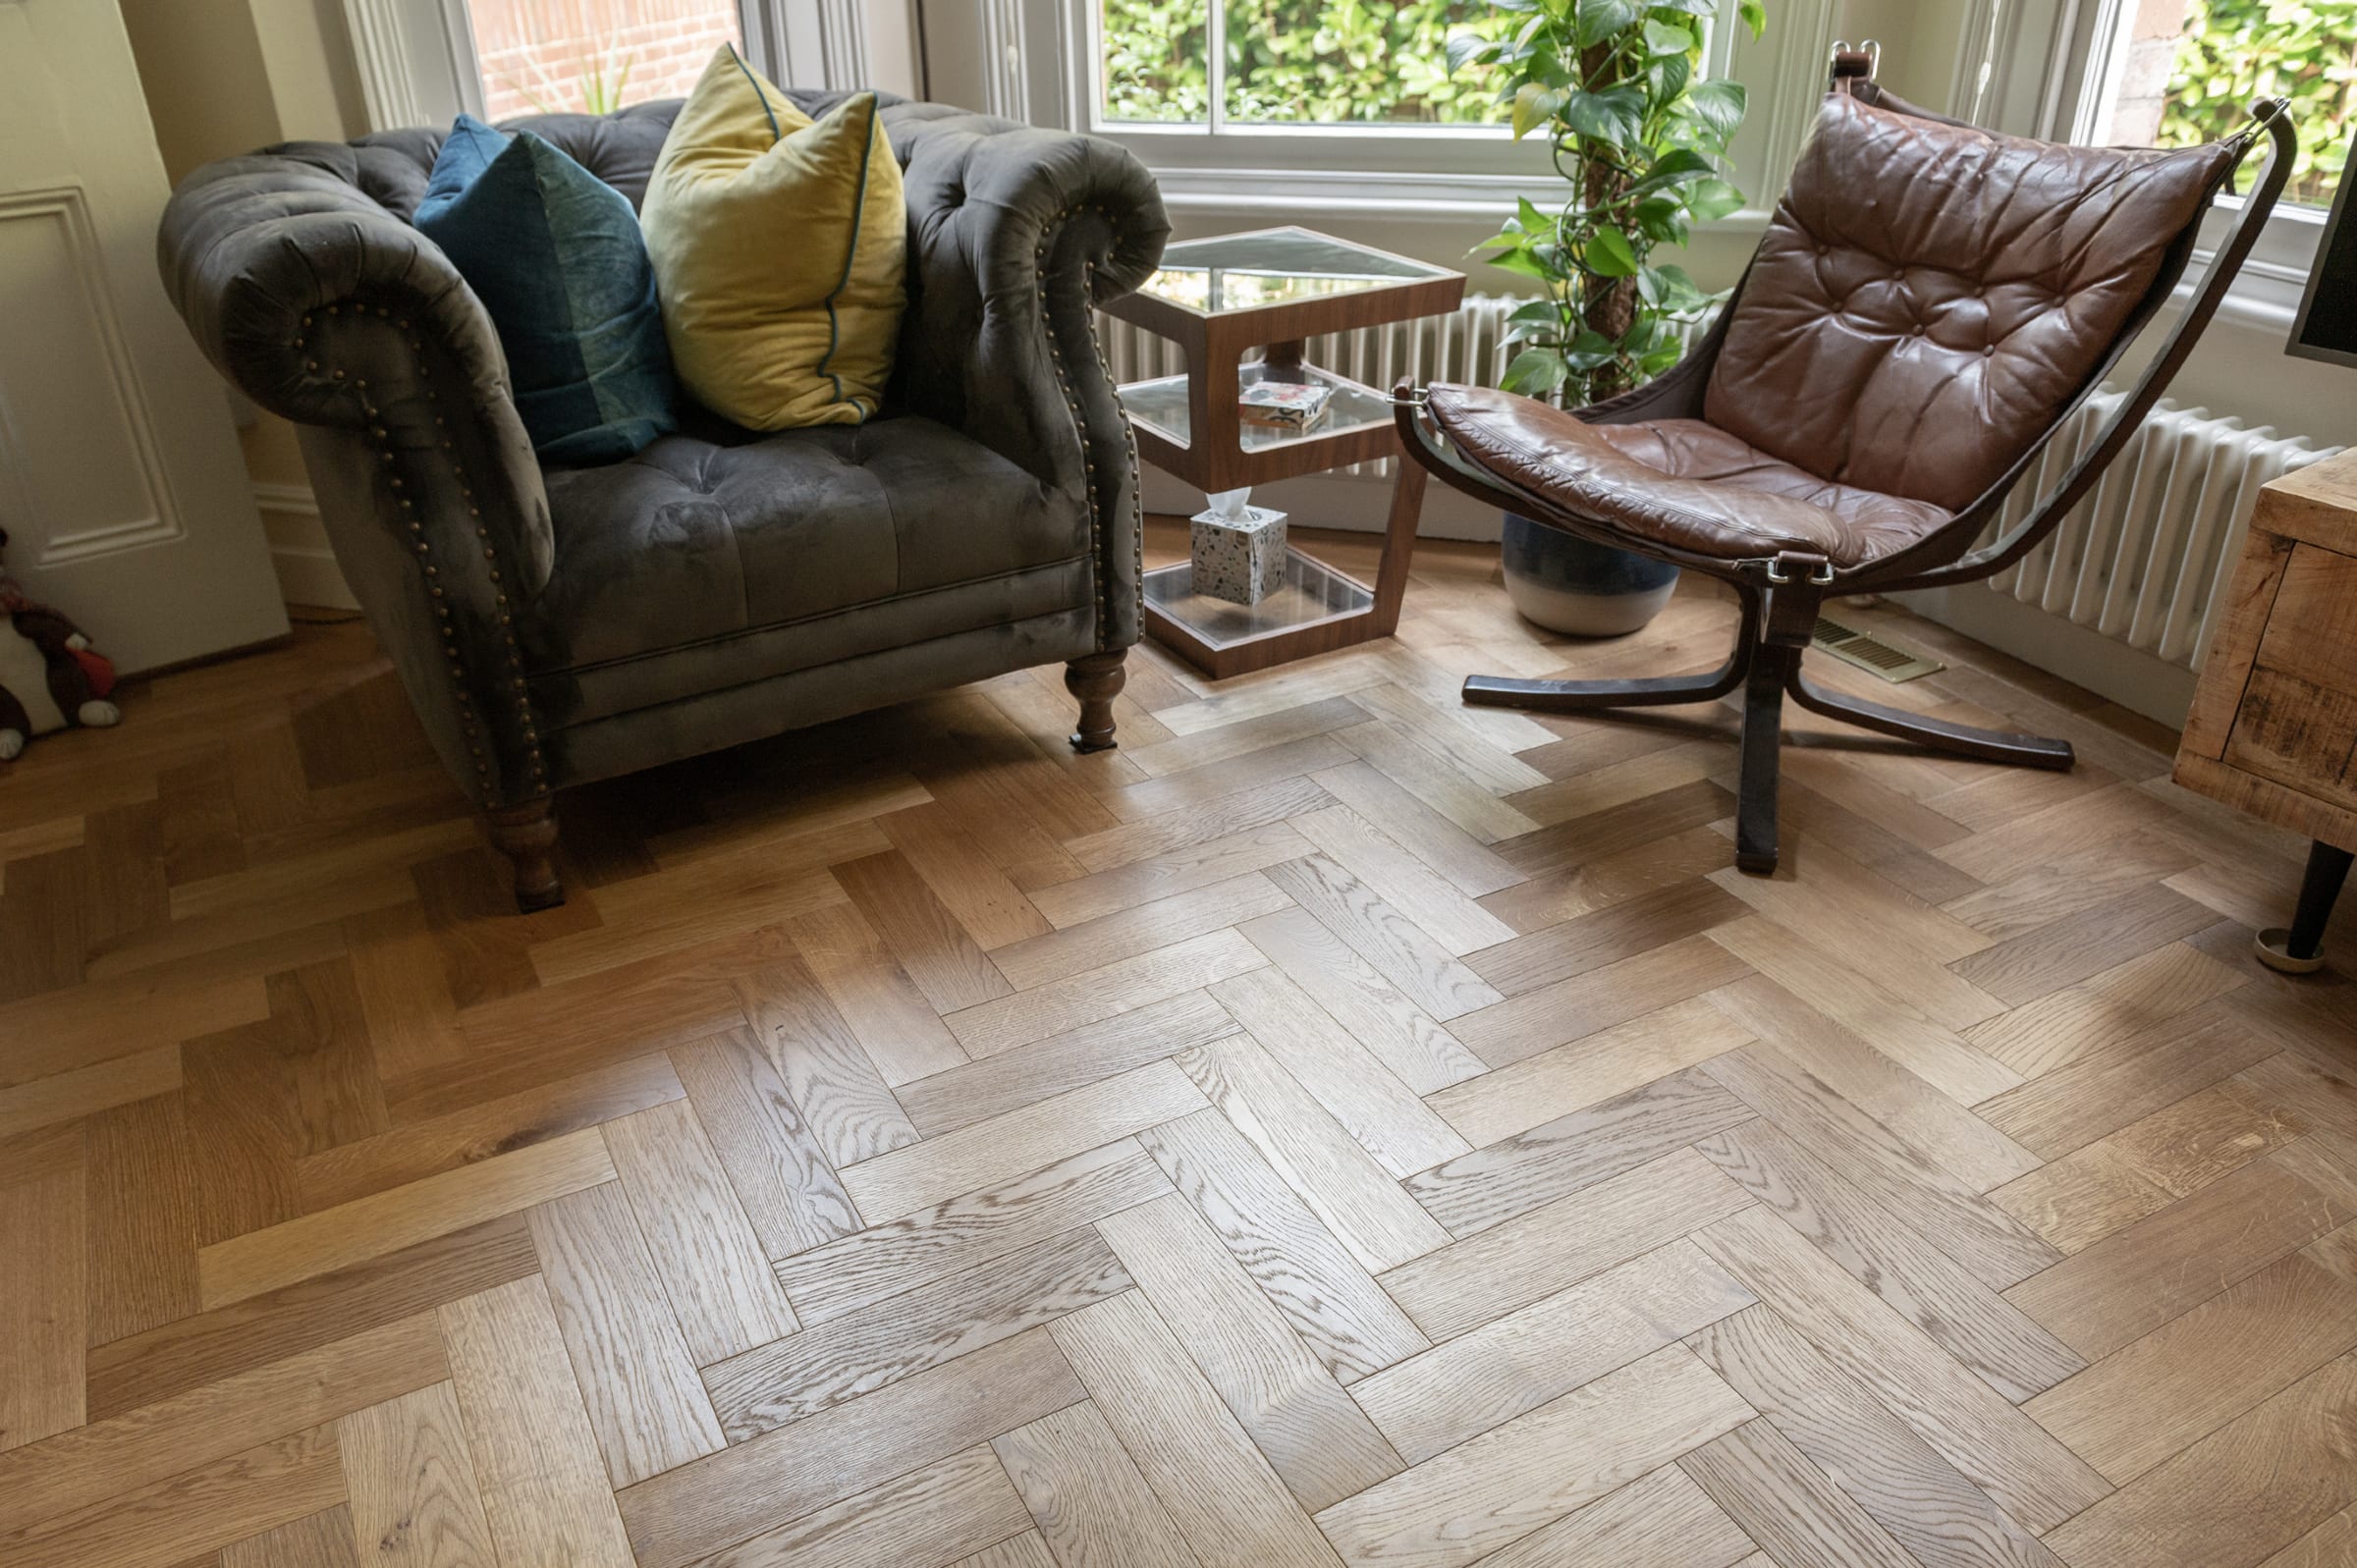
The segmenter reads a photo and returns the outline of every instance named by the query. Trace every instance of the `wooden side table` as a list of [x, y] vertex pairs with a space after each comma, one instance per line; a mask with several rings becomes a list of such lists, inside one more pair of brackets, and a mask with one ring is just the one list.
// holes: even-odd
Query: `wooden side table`
[[2300, 974], [2320, 967], [2322, 934], [2357, 851], [2357, 448], [2272, 482], [2263, 489], [2222, 619], [2196, 689], [2173, 773], [2178, 784], [2315, 839], [2291, 926], [2260, 933], [2257, 955], [2274, 968]]
[[[1193, 593], [1190, 562], [1159, 568], [1145, 577], [1145, 611], [1148, 632], [1217, 679], [1392, 634], [1398, 623], [1425, 483], [1424, 470], [1399, 453], [1388, 394], [1304, 361], [1304, 339], [1453, 311], [1463, 298], [1464, 275], [1292, 226], [1180, 243], [1167, 247], [1159, 270], [1138, 292], [1106, 305], [1108, 312], [1178, 343], [1186, 355], [1186, 373], [1123, 386], [1119, 393], [1135, 430], [1141, 457], [1206, 492], [1243, 488], [1387, 457], [1399, 459], [1376, 581], [1367, 585], [1297, 549], [1288, 552], [1285, 587], [1259, 605], [1245, 606]], [[1318, 426], [1298, 435], [1242, 423], [1236, 406], [1240, 387], [1264, 380], [1322, 383], [1332, 389], [1327, 412]], [[1255, 346], [1265, 349], [1260, 361], [1239, 362]]]

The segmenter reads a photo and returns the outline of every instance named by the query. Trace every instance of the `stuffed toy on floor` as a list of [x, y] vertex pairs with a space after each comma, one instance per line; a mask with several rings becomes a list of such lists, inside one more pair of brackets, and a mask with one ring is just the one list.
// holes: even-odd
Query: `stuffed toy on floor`
[[[74, 725], [105, 728], [119, 723], [120, 711], [107, 697], [116, 681], [112, 664], [90, 650], [87, 637], [64, 615], [34, 602], [0, 568], [0, 616], [10, 624], [0, 628], [0, 762], [15, 759], [29, 738]], [[0, 548], [7, 543], [6, 531], [0, 529]]]

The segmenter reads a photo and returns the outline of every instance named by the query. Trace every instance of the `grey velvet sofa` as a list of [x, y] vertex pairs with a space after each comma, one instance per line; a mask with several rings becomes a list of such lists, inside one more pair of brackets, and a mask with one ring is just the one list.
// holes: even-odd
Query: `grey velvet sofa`
[[[158, 243], [165, 287], [211, 362], [257, 404], [294, 421], [337, 559], [443, 760], [514, 863], [521, 906], [559, 903], [553, 791], [1031, 666], [1062, 661], [1081, 710], [1075, 747], [1109, 747], [1124, 651], [1138, 637], [1141, 545], [1135, 451], [1094, 344], [1091, 304], [1133, 290], [1156, 266], [1169, 226], [1150, 175], [1114, 144], [887, 97], [883, 120], [905, 176], [908, 308], [883, 417], [863, 425], [753, 435], [703, 414], [620, 464], [542, 469], [518, 418], [493, 326], [447, 258], [409, 223], [443, 136], [412, 129], [338, 143], [293, 143], [196, 170], [170, 200]], [[520, 121], [638, 203], [678, 102]], [[795, 102], [819, 115], [842, 95], [795, 91]]]

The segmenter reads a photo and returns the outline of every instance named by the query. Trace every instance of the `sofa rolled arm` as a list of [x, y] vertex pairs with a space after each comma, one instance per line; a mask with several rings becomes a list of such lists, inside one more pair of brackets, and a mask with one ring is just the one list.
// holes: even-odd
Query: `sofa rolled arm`
[[907, 208], [909, 319], [904, 323], [895, 380], [901, 406], [955, 427], [1025, 469], [1040, 483], [1083, 498], [1092, 520], [1099, 649], [1126, 648], [1139, 632], [1142, 528], [1134, 443], [1096, 344], [1095, 306], [1137, 289], [1158, 263], [1170, 226], [1152, 176], [1132, 154], [1102, 138], [1023, 127], [936, 105], [906, 105], [887, 112], [885, 124], [903, 167]]
[[549, 789], [516, 630], [520, 613], [549, 580], [554, 544], [539, 467], [513, 402], [498, 337], [481, 305], [439, 247], [367, 192], [368, 157], [389, 155], [366, 144], [300, 143], [209, 165], [189, 176], [169, 201], [157, 247], [165, 287], [202, 351], [249, 399], [299, 425], [321, 514], [344, 573], [400, 675], [439, 754], [478, 804], [507, 805]]

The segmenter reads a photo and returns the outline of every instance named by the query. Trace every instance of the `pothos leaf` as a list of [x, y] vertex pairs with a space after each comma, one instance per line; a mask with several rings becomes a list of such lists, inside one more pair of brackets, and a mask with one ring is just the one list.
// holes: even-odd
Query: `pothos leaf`
[[1636, 0], [1578, 0], [1575, 37], [1581, 47], [1588, 47], [1629, 27], [1638, 21], [1642, 10]]
[[1599, 91], [1572, 91], [1563, 95], [1557, 109], [1566, 127], [1574, 133], [1617, 146], [1629, 146], [1641, 140], [1645, 96], [1644, 89], [1638, 83], [1622, 82]]
[[1458, 71], [1489, 56], [1500, 47], [1497, 41], [1483, 38], [1473, 32], [1459, 32], [1450, 36], [1446, 46], [1449, 69], [1453, 72]]
[[1643, 27], [1648, 53], [1657, 56], [1682, 56], [1697, 46], [1693, 32], [1680, 26], [1647, 18]]
[[1562, 385], [1568, 372], [1562, 353], [1551, 349], [1531, 348], [1523, 351], [1510, 361], [1502, 380], [1505, 390], [1534, 396], [1544, 396]]
[[1739, 0], [1738, 15], [1755, 41], [1763, 34], [1766, 24], [1766, 14], [1761, 0]]
[[1637, 272], [1639, 263], [1633, 246], [1626, 235], [1617, 228], [1606, 227], [1599, 229], [1590, 241], [1584, 259], [1588, 270], [1602, 276], [1614, 278], [1631, 276]]
[[1741, 191], [1723, 180], [1707, 179], [1698, 182], [1687, 190], [1686, 205], [1690, 217], [1696, 222], [1710, 222], [1740, 210], [1745, 199]]
[[1565, 93], [1538, 82], [1524, 82], [1515, 92], [1511, 110], [1511, 132], [1516, 140], [1523, 137], [1531, 131], [1549, 122], [1559, 109], [1566, 108]]
[[1488, 259], [1491, 265], [1509, 272], [1544, 282], [1553, 282], [1555, 273], [1525, 252], [1517, 249], [1501, 253]]
[[1744, 119], [1747, 106], [1747, 91], [1740, 83], [1720, 78], [1695, 84], [1687, 95], [1685, 106], [1688, 112], [1711, 130], [1721, 142], [1732, 135]]

